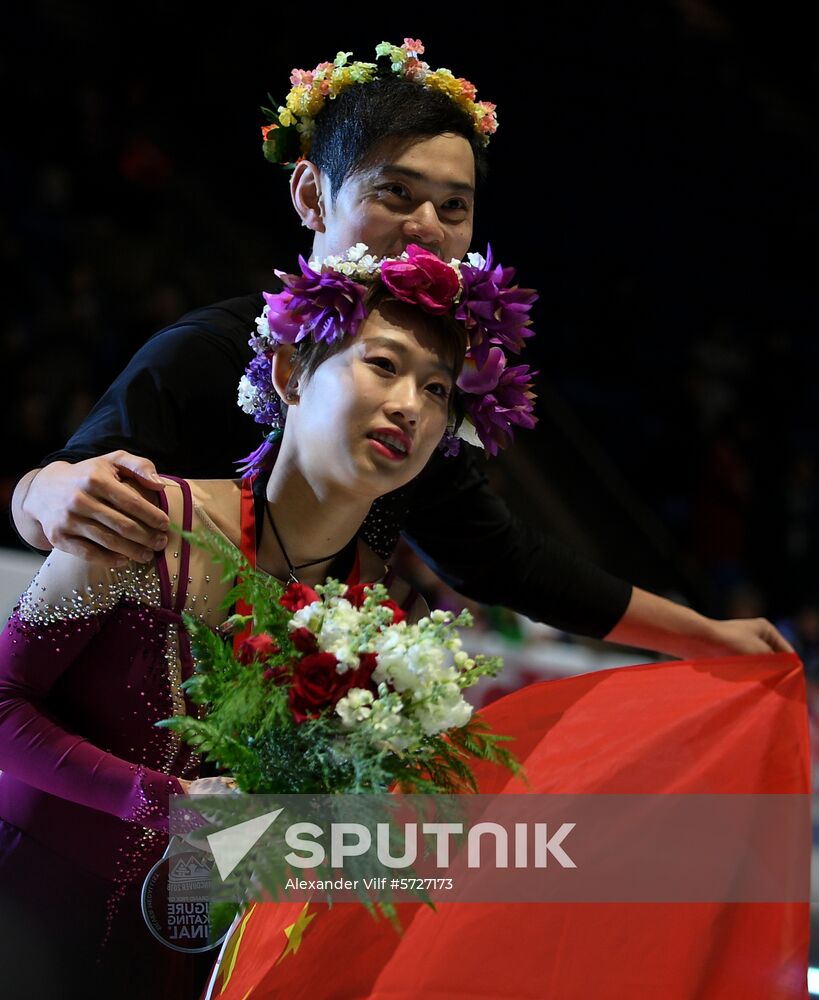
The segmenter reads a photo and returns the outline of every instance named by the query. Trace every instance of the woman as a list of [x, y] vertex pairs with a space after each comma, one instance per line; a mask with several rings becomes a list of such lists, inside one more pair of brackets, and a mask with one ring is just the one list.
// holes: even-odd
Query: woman
[[[21, 946], [44, 975], [43, 996], [60, 996], [59, 982], [87, 983], [90, 994], [107, 984], [123, 996], [185, 996], [195, 992], [197, 977], [190, 960], [154, 942], [141, 920], [137, 898], [144, 875], [165, 849], [169, 795], [182, 793], [197, 776], [197, 759], [158, 721], [190, 708], [179, 685], [193, 669], [180, 614], [188, 610], [215, 627], [227, 616], [221, 604], [229, 588], [206, 553], [178, 537], [154, 563], [102, 569], [59, 551], [52, 553], [22, 598], [0, 641], [0, 907], [14, 913]], [[315, 583], [331, 575], [351, 583], [385, 579], [397, 604], [412, 612], [414, 597], [407, 585], [391, 579], [378, 555], [356, 537], [373, 499], [408, 483], [440, 444], [455, 448], [454, 432], [469, 427], [494, 450], [510, 438], [512, 425], [533, 423], [527, 369], [510, 369], [506, 380], [502, 342], [518, 351], [532, 298], [509, 286], [511, 274], [482, 261], [450, 266], [416, 246], [396, 260], [375, 261], [361, 245], [312, 269], [303, 263], [301, 276], [281, 275], [286, 290], [270, 297], [253, 344], [258, 354], [240, 388], [240, 404], [275, 429], [247, 466], [255, 474], [239, 481], [174, 482], [166, 491], [172, 524], [219, 532], [260, 568], [279, 578]], [[482, 283], [478, 303], [492, 305], [496, 329], [489, 330], [470, 310], [470, 289], [495, 274], [491, 292]], [[469, 338], [473, 360], [464, 393], [456, 389]], [[504, 321], [502, 306], [527, 300]]]

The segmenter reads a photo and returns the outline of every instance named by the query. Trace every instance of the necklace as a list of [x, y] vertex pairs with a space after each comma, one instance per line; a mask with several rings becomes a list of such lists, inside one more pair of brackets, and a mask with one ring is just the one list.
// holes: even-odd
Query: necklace
[[285, 548], [272, 516], [271, 507], [270, 503], [265, 503], [266, 514], [272, 530], [282, 554], [288, 567], [288, 577], [286, 583], [300, 583], [295, 571], [334, 559], [342, 553], [350, 543], [348, 541], [342, 548], [330, 555], [297, 565], [293, 564]]

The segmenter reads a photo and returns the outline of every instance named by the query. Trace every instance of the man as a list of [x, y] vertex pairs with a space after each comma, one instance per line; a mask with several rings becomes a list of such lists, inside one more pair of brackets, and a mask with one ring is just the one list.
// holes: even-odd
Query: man
[[[258, 294], [192, 312], [145, 344], [67, 445], [22, 479], [13, 497], [13, 518], [22, 536], [38, 549], [56, 546], [90, 559], [147, 561], [166, 544], [167, 518], [129, 484], [132, 480], [146, 490], [160, 490], [155, 469], [198, 478], [231, 476], [230, 460], [255, 448], [258, 429], [235, 407], [235, 388], [251, 353], [246, 343], [263, 304]], [[317, 89], [322, 67], [309, 74], [294, 71], [294, 89], [269, 141], [275, 145], [300, 127], [299, 138], [310, 141], [309, 156], [295, 164], [290, 195], [303, 224], [314, 232], [313, 253], [318, 259], [362, 241], [377, 255], [395, 255], [414, 242], [447, 259], [466, 255], [472, 234], [476, 179], [482, 165], [489, 106], [476, 104], [470, 84], [453, 100], [449, 78], [433, 73], [417, 58], [423, 48], [409, 40], [389, 54], [380, 74], [336, 60], [337, 76], [351, 71], [343, 89], [327, 98]], [[684, 657], [789, 650], [789, 646], [766, 619], [716, 621], [615, 579], [517, 520], [488, 489], [475, 457], [466, 447], [458, 458], [436, 457], [406, 495], [392, 495], [374, 509], [364, 533], [378, 551], [390, 552], [400, 526], [409, 542], [443, 578], [464, 594], [485, 603], [502, 604], [563, 629]]]

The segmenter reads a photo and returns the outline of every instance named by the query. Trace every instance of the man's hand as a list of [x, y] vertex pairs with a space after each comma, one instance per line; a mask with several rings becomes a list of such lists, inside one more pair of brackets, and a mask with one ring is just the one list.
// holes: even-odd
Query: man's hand
[[606, 637], [607, 641], [659, 652], [685, 659], [693, 658], [783, 652], [794, 652], [793, 648], [772, 624], [764, 618], [717, 620], [706, 617], [689, 608], [635, 587], [628, 607], [620, 622]]
[[157, 491], [165, 489], [152, 462], [123, 451], [115, 451], [103, 456], [76, 463], [55, 462], [24, 477], [17, 486], [12, 504], [12, 517], [22, 537], [36, 548], [48, 549], [53, 547], [93, 562], [121, 565], [130, 559], [146, 563], [167, 544], [168, 516], [140, 493], [142, 489]]

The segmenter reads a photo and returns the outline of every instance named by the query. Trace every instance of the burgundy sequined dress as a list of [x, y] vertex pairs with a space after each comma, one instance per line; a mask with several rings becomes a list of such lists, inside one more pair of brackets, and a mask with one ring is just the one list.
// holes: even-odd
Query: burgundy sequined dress
[[[94, 996], [183, 998], [196, 995], [208, 957], [195, 958], [169, 950], [151, 936], [141, 917], [139, 898], [143, 878], [167, 847], [168, 796], [182, 792], [176, 777], [196, 778], [199, 761], [173, 732], [155, 727], [157, 721], [190, 709], [179, 686], [193, 669], [180, 612], [187, 609], [214, 626], [226, 616], [220, 605], [226, 590], [206, 553], [177, 539], [155, 563], [108, 570], [57, 551], [51, 554], [20, 601], [0, 639], [0, 961], [22, 980], [16, 995], [30, 997]], [[177, 482], [166, 488], [172, 523], [215, 530], [207, 511], [207, 483], [194, 505], [188, 483]]]

